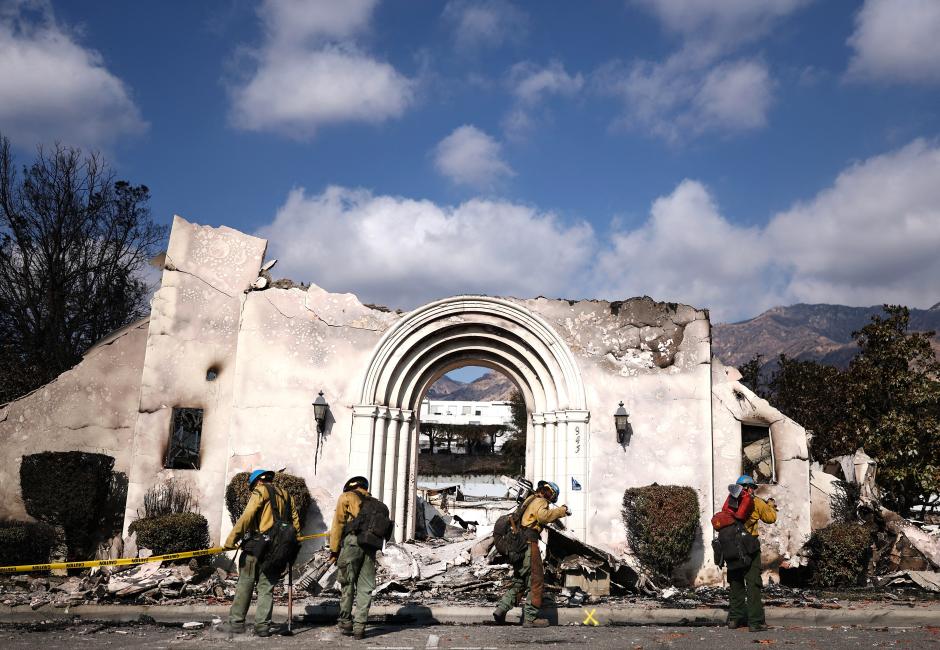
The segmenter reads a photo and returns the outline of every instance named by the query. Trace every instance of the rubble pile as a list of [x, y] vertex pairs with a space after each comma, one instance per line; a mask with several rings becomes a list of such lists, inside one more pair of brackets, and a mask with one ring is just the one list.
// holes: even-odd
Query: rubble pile
[[[374, 595], [378, 601], [436, 603], [457, 603], [469, 605], [492, 604], [509, 586], [513, 568], [496, 553], [491, 532], [467, 531], [458, 536], [452, 533], [443, 538], [430, 538], [423, 542], [391, 544], [377, 554], [377, 584]], [[612, 593], [624, 593], [637, 587], [638, 575], [629, 566], [600, 549], [584, 544], [560, 529], [549, 528], [547, 544], [540, 543], [545, 561], [546, 590], [558, 606], [579, 606], [591, 602], [599, 602]], [[337, 570], [329, 561], [329, 552], [325, 549], [317, 552], [303, 568], [294, 585], [316, 596], [335, 597], [339, 590]]]
[[821, 528], [839, 519], [859, 522], [870, 528], [873, 538], [871, 557], [867, 572], [873, 587], [898, 586], [936, 593], [940, 584], [940, 533], [931, 513], [927, 513], [923, 521], [908, 520], [883, 506], [877, 482], [878, 462], [860, 449], [854, 453], [833, 458], [824, 464], [814, 463], [811, 470], [811, 484], [822, 497], [814, 500], [814, 528]]
[[195, 563], [176, 565], [154, 562], [126, 568], [118, 567], [93, 570], [81, 576], [58, 576], [38, 577], [27, 575], [10, 576], [0, 581], [0, 603], [9, 607], [28, 606], [34, 610], [46, 605], [61, 608], [87, 604], [119, 603], [126, 604], [179, 604], [197, 601], [213, 604], [230, 600], [234, 595], [237, 576], [230, 576], [223, 570]]

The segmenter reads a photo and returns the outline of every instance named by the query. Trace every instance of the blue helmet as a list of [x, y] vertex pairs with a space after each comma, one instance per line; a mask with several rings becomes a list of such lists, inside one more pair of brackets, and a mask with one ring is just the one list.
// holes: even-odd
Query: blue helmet
[[757, 486], [756, 482], [751, 476], [747, 475], [741, 475], [736, 482], [737, 485], [748, 486]]
[[543, 480], [538, 482], [538, 489], [547, 486], [552, 490], [552, 496], [550, 500], [551, 503], [556, 503], [560, 493], [560, 487], [555, 483], [550, 481], [545, 481]]
[[268, 474], [272, 479], [274, 476], [274, 472], [270, 470], [262, 469], [257, 469], [252, 471], [249, 477], [249, 486], [253, 487], [254, 483], [260, 478]]

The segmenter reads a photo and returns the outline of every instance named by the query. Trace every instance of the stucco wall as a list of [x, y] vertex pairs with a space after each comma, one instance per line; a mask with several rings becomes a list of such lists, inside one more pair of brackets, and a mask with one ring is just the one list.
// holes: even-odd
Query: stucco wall
[[[304, 477], [315, 500], [307, 519], [308, 530], [324, 530], [347, 476], [351, 423], [350, 405], [356, 403], [362, 380], [361, 375], [382, 332], [400, 316], [362, 306], [353, 295], [329, 294], [315, 285], [307, 289], [268, 289], [247, 294], [239, 335], [229, 447], [230, 451], [225, 474], [227, 482], [236, 473], [262, 465]], [[312, 403], [321, 389], [330, 406], [330, 416], [320, 441], [319, 453]], [[232, 525], [226, 515], [222, 526], [225, 535]]]
[[116, 332], [89, 350], [79, 364], [33, 393], [0, 407], [0, 442], [4, 450], [4, 461], [0, 466], [0, 518], [28, 519], [22, 502], [20, 486], [20, 465], [23, 456], [44, 451], [80, 451], [106, 454], [115, 458], [114, 472], [125, 473], [129, 471], [133, 433], [138, 409], [140, 378], [147, 338], [148, 320], [143, 320]]
[[[689, 486], [696, 490], [702, 510], [701, 521], [702, 530], [710, 529], [708, 505], [712, 498], [709, 377], [710, 330], [707, 312], [687, 306], [639, 298], [620, 303], [597, 301], [568, 302], [540, 299], [524, 303], [547, 319], [567, 343], [578, 361], [585, 387], [590, 419], [590, 480], [588, 496], [589, 540], [616, 553], [629, 549], [621, 513], [623, 493], [628, 488], [656, 483]], [[679, 572], [690, 582], [698, 578], [707, 557], [701, 534], [694, 545], [691, 559]], [[617, 442], [613, 414], [622, 400], [629, 415], [630, 435], [624, 445]]]
[[778, 510], [778, 519], [775, 525], [760, 524], [763, 563], [766, 568], [774, 568], [784, 561], [796, 567], [801, 561], [798, 552], [811, 534], [810, 468], [806, 430], [738, 381], [740, 374], [736, 369], [724, 366], [716, 359], [713, 363], [713, 398], [715, 450], [716, 496], [713, 506], [716, 511], [722, 504], [727, 494], [726, 486], [735, 481], [742, 471], [741, 422], [769, 425], [773, 451], [776, 479], [775, 483], [760, 485], [757, 494], [764, 499], [774, 497]]
[[[125, 522], [125, 530], [135, 518], [145, 492], [158, 481], [176, 476], [190, 482], [199, 494], [199, 510], [208, 520], [212, 541], [217, 543], [224, 510], [225, 469], [229, 450], [229, 432], [239, 324], [244, 292], [258, 275], [266, 245], [265, 241], [230, 229], [198, 226], [175, 216], [160, 288], [153, 298], [146, 354], [140, 381], [140, 411], [134, 434]], [[169, 440], [173, 407], [204, 408], [200, 470], [164, 470], [163, 465]], [[214, 381], [207, 381], [207, 372], [211, 367], [219, 373]]]

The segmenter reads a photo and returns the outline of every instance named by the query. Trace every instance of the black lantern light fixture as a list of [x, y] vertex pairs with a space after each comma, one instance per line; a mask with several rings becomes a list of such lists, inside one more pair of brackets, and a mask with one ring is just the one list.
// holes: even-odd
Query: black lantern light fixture
[[618, 408], [614, 414], [615, 428], [616, 430], [618, 443], [623, 444], [627, 438], [628, 428], [629, 430], [628, 418], [628, 414], [624, 407], [624, 403], [621, 401]]
[[318, 433], [323, 432], [326, 422], [329, 406], [324, 397], [322, 389], [313, 403], [314, 411], [314, 416], [317, 426]]

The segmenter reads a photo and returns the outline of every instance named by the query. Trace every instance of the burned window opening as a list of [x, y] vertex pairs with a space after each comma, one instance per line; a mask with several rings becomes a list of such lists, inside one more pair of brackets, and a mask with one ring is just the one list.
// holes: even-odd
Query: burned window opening
[[770, 427], [764, 424], [741, 423], [742, 441], [742, 473], [751, 476], [758, 484], [767, 484], [776, 482], [773, 448]]
[[208, 369], [206, 373], [206, 381], [211, 382], [216, 380], [220, 371], [214, 366]]
[[204, 409], [197, 408], [173, 407], [172, 415], [170, 438], [164, 465], [165, 469], [199, 469], [201, 434], [202, 430]]

